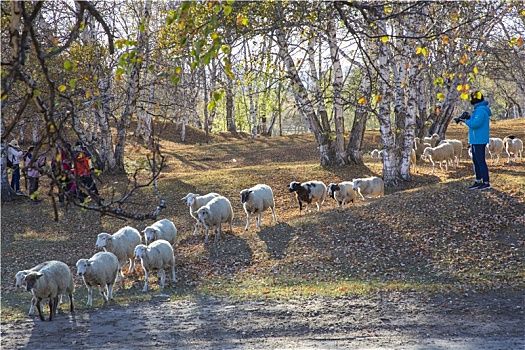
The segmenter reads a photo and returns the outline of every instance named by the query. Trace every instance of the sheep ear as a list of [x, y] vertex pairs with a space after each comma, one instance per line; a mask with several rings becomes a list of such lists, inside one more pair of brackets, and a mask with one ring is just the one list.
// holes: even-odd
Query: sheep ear
[[43, 276], [43, 273], [40, 272], [36, 272], [35, 275], [37, 279], [38, 279]]

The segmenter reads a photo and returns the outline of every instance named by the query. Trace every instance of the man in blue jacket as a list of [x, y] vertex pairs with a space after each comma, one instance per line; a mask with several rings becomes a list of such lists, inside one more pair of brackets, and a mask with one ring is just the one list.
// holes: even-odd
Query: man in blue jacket
[[468, 137], [468, 141], [471, 146], [472, 158], [476, 180], [469, 188], [470, 189], [486, 190], [491, 188], [489, 177], [488, 167], [485, 158], [485, 150], [490, 138], [490, 116], [493, 114], [488, 106], [488, 101], [485, 101], [481, 91], [473, 91], [470, 96], [470, 103], [475, 107], [469, 119], [463, 121], [469, 128]]

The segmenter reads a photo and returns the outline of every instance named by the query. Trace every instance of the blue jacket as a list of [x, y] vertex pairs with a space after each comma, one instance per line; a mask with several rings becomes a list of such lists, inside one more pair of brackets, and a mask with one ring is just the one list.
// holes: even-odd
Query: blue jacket
[[482, 101], [474, 105], [474, 109], [471, 115], [470, 119], [466, 120], [465, 123], [469, 128], [468, 139], [469, 144], [486, 144], [489, 142], [490, 134], [490, 116], [493, 114], [488, 106], [488, 101]]

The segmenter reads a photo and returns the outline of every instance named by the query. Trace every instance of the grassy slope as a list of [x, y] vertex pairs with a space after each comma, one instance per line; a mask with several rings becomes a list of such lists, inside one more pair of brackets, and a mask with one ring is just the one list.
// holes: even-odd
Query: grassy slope
[[[199, 132], [189, 130], [186, 144], [177, 143], [178, 131], [167, 128], [163, 133], [162, 149], [168, 157], [167, 167], [159, 182], [161, 192], [168, 204], [161, 217], [173, 220], [180, 233], [176, 250], [178, 283], [164, 291], [176, 297], [204, 293], [244, 298], [294, 297], [317, 294], [328, 296], [365, 293], [391, 289], [462, 292], [466, 290], [484, 291], [503, 288], [518, 291], [524, 289], [525, 195], [525, 159], [513, 164], [489, 165], [494, 190], [484, 192], [466, 190], [472, 179], [472, 166], [469, 159], [463, 159], [458, 169], [446, 172], [438, 170], [430, 177], [430, 167], [422, 165], [412, 181], [387, 190], [386, 197], [339, 208], [329, 197], [321, 209], [299, 217], [297, 205], [288, 188], [289, 182], [317, 179], [328, 183], [381, 173], [381, 164], [366, 157], [364, 166], [326, 168], [318, 165], [318, 152], [311, 135], [250, 139], [245, 136], [216, 135], [206, 144]], [[51, 259], [63, 260], [74, 269], [76, 260], [92, 256], [97, 233], [114, 231], [127, 224], [141, 230], [151, 222], [122, 221], [75, 208], [61, 209], [59, 223], [53, 222], [49, 197], [37, 206], [21, 201], [2, 204], [2, 320], [17, 318], [29, 309], [30, 294], [13, 288], [13, 278], [17, 271]], [[189, 192], [202, 193], [217, 191], [232, 200], [235, 216], [233, 234], [226, 233], [218, 243], [203, 244], [204, 235], [192, 236], [194, 222], [180, 199]], [[244, 231], [245, 219], [238, 192], [257, 183], [266, 183], [273, 187], [279, 223], [271, 223], [271, 212], [263, 213], [262, 229]], [[158, 293], [156, 282], [151, 293], [141, 293], [143, 273], [138, 268], [130, 279], [115, 292], [116, 302], [124, 304], [137, 299], [148, 299]], [[493, 136], [503, 137], [510, 132], [525, 140], [525, 120], [493, 123]], [[121, 178], [105, 175], [101, 189], [107, 199], [111, 186], [118, 188], [126, 182]], [[142, 193], [134, 210], [149, 210], [156, 204], [152, 193]], [[83, 309], [87, 292], [77, 276], [76, 306]], [[448, 137], [466, 141], [466, 127], [450, 126]], [[365, 152], [377, 147], [378, 131], [366, 133]], [[130, 146], [130, 166], [146, 152], [138, 144]], [[101, 305], [101, 297], [95, 297], [94, 304]], [[48, 191], [44, 183], [41, 190]]]

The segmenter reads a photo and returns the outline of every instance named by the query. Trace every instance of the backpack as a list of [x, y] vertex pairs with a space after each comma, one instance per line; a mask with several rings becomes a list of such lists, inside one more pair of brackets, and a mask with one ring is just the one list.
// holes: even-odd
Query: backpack
[[12, 168], [13, 167], [13, 163], [9, 156], [9, 149], [8, 147], [7, 158], [7, 166], [8, 168]]

